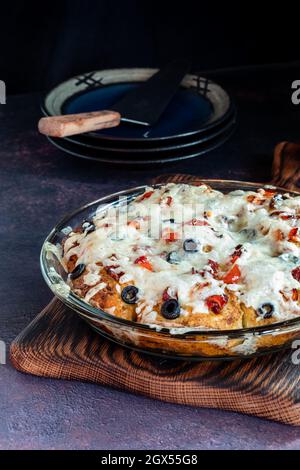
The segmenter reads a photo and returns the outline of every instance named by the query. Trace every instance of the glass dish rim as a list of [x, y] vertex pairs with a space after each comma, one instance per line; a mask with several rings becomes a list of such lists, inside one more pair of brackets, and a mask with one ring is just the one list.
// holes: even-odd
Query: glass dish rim
[[[189, 329], [188, 331], [180, 333], [171, 333], [177, 328], [158, 327], [152, 326], [117, 317], [87, 303], [71, 291], [65, 296], [55, 290], [54, 285], [47, 269], [46, 244], [51, 242], [52, 237], [64, 227], [68, 226], [68, 221], [91, 206], [105, 202], [114, 204], [116, 198], [141, 191], [148, 187], [159, 187], [168, 183], [164, 182], [163, 183], [147, 184], [130, 188], [107, 195], [79, 207], [61, 218], [49, 233], [43, 243], [40, 254], [40, 266], [43, 278], [53, 294], [69, 307], [74, 310], [79, 314], [89, 318], [106, 320], [112, 323], [121, 325], [143, 331], [147, 331], [152, 333], [180, 339], [195, 335], [203, 337], [202, 339], [214, 337], [224, 337], [232, 339], [236, 339], [250, 335], [265, 335], [275, 332], [287, 332], [289, 331], [288, 327], [300, 327], [300, 316], [290, 319], [268, 325], [257, 326], [248, 328], [214, 330], [204, 329]], [[199, 181], [209, 185], [217, 184], [240, 185], [256, 188], [270, 187], [282, 192], [285, 192], [300, 196], [300, 191], [291, 190], [269, 183], [251, 182], [239, 180], [200, 178], [199, 176]], [[182, 182], [177, 184], [193, 184], [193, 181], [189, 182]], [[76, 308], [80, 308], [83, 312], [77, 312]], [[178, 327], [178, 331], [186, 327]], [[284, 330], [287, 326], [288, 331]]]

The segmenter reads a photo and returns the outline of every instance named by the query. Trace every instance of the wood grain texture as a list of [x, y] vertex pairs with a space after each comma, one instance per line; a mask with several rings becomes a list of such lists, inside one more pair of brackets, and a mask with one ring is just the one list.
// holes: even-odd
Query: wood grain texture
[[273, 163], [272, 170], [272, 184], [286, 188], [290, 190], [299, 190], [300, 168], [300, 144], [293, 143], [289, 142], [281, 142], [275, 147]]
[[162, 359], [138, 353], [114, 344], [98, 335], [73, 312], [65, 307], [59, 300], [54, 299], [15, 340], [12, 344], [10, 354], [12, 364], [20, 371], [33, 374], [38, 376], [87, 381], [110, 386], [134, 392], [165, 401], [195, 406], [218, 408], [245, 413], [294, 425], [300, 425], [300, 381], [299, 366], [292, 364], [290, 351], [252, 359], [227, 362], [210, 361], [195, 363]]
[[[274, 153], [272, 168], [272, 177], [268, 184], [271, 184], [291, 190], [299, 191], [300, 171], [300, 144], [284, 141], [276, 145]], [[193, 182], [193, 184], [197, 183], [201, 184], [201, 178], [186, 174], [164, 174], [166, 175], [161, 175], [153, 179], [152, 183], [165, 183], [169, 182], [182, 183], [188, 183]]]
[[65, 137], [107, 128], [115, 127], [120, 124], [121, 117], [119, 113], [112, 111], [105, 110], [100, 111], [57, 116], [44, 117], [39, 120], [38, 125], [39, 132], [45, 135], [49, 136], [62, 138]]
[[[91, 330], [75, 313], [68, 309], [58, 299], [54, 299], [12, 343], [10, 351], [11, 363], [20, 371], [45, 377], [80, 380], [106, 385], [134, 392], [165, 401], [196, 406], [216, 408], [240, 412], [294, 425], [300, 425], [300, 366], [292, 363], [290, 350], [249, 360], [237, 360], [229, 362], [214, 362], [210, 361], [195, 363], [161, 359], [129, 350], [108, 341]], [[288, 151], [287, 144], [281, 144], [275, 148], [274, 181], [281, 180], [289, 184], [296, 184], [298, 172], [291, 169], [289, 157], [283, 158], [283, 150]], [[153, 182], [201, 182], [201, 178], [179, 174], [159, 177]], [[281, 162], [279, 170], [277, 161]]]

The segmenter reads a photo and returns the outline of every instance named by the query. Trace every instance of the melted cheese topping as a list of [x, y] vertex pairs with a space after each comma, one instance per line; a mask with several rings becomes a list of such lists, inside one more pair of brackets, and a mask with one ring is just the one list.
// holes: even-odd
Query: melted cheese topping
[[[156, 313], [152, 308], [161, 301], [164, 290], [171, 289], [171, 297], [176, 295], [179, 304], [195, 313], [209, 313], [207, 298], [213, 296], [222, 296], [231, 290], [242, 304], [257, 310], [265, 303], [272, 304], [274, 322], [300, 314], [300, 309], [295, 292], [300, 286], [292, 271], [300, 265], [300, 236], [297, 232], [300, 222], [300, 197], [293, 198], [288, 195], [277, 195], [269, 189], [253, 192], [235, 191], [225, 194], [202, 185], [169, 184], [157, 189], [149, 187], [127, 206], [111, 208], [104, 213], [100, 209], [92, 221], [97, 229], [90, 233], [85, 228], [81, 233], [69, 232], [64, 245], [64, 261], [68, 261], [72, 255], [76, 255], [78, 264], [85, 263], [84, 283], [92, 287], [87, 293], [85, 299], [88, 303], [92, 296], [106, 285], [99, 274], [99, 265], [110, 267], [119, 278], [118, 292], [122, 291], [122, 284], [134, 284], [138, 289], [138, 304], [135, 309], [140, 322], [155, 323]], [[185, 251], [184, 246], [186, 240], [192, 240], [197, 251]], [[239, 274], [237, 279], [230, 279], [233, 267]], [[186, 309], [182, 308], [181, 315], [187, 315]], [[257, 316], [258, 322], [263, 317]]]

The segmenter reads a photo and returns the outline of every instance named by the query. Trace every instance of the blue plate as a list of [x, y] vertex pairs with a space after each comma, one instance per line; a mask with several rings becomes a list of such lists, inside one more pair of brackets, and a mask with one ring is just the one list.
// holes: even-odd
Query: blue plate
[[[122, 122], [120, 126], [95, 132], [99, 135], [114, 139], [141, 139], [150, 138], [159, 139], [168, 136], [173, 136], [195, 132], [201, 128], [204, 123], [208, 121], [213, 112], [212, 104], [209, 100], [191, 90], [181, 88], [174, 97], [158, 122], [150, 128], [138, 125]], [[69, 114], [94, 111], [105, 109], [109, 109], [127, 93], [141, 85], [135, 84], [117, 84], [100, 88], [75, 95], [67, 100], [62, 107], [62, 114]]]
[[82, 139], [82, 136], [65, 137], [64, 140], [71, 142], [80, 146], [83, 146], [101, 151], [117, 152], [120, 156], [132, 154], [143, 154], [143, 159], [145, 155], [163, 154], [185, 149], [191, 147], [208, 142], [212, 139], [217, 137], [232, 127], [236, 120], [236, 113], [232, 112], [223, 122], [209, 131], [206, 132], [199, 135], [193, 136], [193, 139], [184, 140], [182, 139], [164, 143], [164, 145], [153, 146], [155, 145], [147, 146], [136, 146], [122, 145], [118, 142], [105, 140], [91, 139]]
[[[122, 122], [118, 127], [95, 132], [91, 132], [78, 137], [84, 141], [90, 139], [129, 145], [134, 144], [139, 146], [163, 144], [163, 141], [192, 138], [196, 135], [208, 132], [223, 122], [232, 112], [233, 107], [229, 95], [219, 85], [205, 78], [195, 75], [186, 75], [177, 93], [157, 124], [151, 127], [146, 127]], [[42, 107], [45, 115], [53, 115], [68, 114], [108, 109], [127, 93], [152, 76], [156, 69], [119, 69], [91, 72], [71, 79], [59, 85], [47, 94]]]
[[160, 154], [132, 154], [131, 158], [117, 153], [101, 151], [97, 149], [80, 146], [61, 138], [52, 138], [48, 137], [49, 141], [55, 146], [67, 154], [77, 157], [102, 163], [125, 166], [144, 167], [148, 165], [167, 164], [174, 163], [183, 160], [199, 157], [217, 148], [230, 138], [235, 129], [235, 122], [232, 122], [231, 126], [222, 133], [206, 142], [191, 148], [178, 150], [175, 152], [167, 152], [162, 155]]

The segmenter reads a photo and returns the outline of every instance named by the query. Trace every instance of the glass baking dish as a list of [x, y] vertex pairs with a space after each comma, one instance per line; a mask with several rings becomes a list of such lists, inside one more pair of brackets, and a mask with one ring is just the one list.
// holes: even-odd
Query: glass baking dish
[[[85, 302], [71, 291], [66, 283], [67, 275], [52, 247], [60, 245], [65, 237], [68, 229], [77, 227], [100, 211], [106, 211], [109, 207], [120, 204], [120, 200], [128, 202], [145, 190], [146, 186], [141, 186], [104, 197], [82, 207], [67, 216], [56, 225], [47, 237], [42, 247], [40, 260], [43, 277], [55, 296], [79, 315], [98, 333], [124, 346], [143, 352], [165, 357], [187, 360], [201, 360], [247, 358], [261, 354], [274, 352], [281, 349], [290, 347], [293, 340], [300, 336], [300, 317], [266, 326], [229, 330], [209, 330], [193, 329], [183, 332], [179, 330], [166, 328], [157, 330], [150, 326], [119, 318], [92, 306]], [[224, 192], [236, 190], [256, 190], [266, 185], [239, 181], [203, 179], [202, 182], [209, 185], [214, 189]], [[279, 193], [287, 193], [286, 189], [276, 188]], [[288, 192], [298, 196], [300, 192]], [[152, 185], [156, 187], [161, 185]]]

